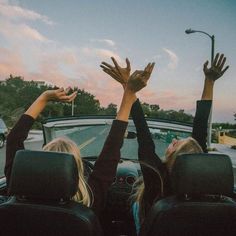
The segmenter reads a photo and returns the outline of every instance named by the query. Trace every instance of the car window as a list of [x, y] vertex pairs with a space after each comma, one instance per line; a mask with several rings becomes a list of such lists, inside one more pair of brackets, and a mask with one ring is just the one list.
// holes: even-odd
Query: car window
[[6, 129], [7, 128], [5, 123], [0, 117], [0, 129]]

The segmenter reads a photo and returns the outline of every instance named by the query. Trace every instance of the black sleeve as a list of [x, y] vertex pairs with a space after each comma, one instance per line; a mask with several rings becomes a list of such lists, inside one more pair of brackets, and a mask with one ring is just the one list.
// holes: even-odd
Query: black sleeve
[[15, 125], [7, 137], [6, 152], [6, 161], [4, 170], [6, 178], [7, 183], [7, 187], [8, 186], [10, 178], [12, 166], [16, 152], [21, 149], [24, 149], [24, 142], [26, 139], [28, 135], [29, 131], [32, 126], [34, 122], [34, 120], [31, 116], [23, 114], [21, 117]]
[[194, 119], [193, 126], [192, 137], [197, 140], [200, 145], [205, 153], [207, 152], [207, 147], [206, 143], [207, 133], [208, 120], [212, 104], [212, 101], [210, 100], [200, 100], [198, 101], [197, 101], [195, 118]]
[[140, 103], [138, 99], [133, 105], [131, 110], [131, 114], [136, 128], [139, 147], [138, 151], [139, 159], [143, 176], [145, 188], [144, 196], [144, 200], [151, 204], [152, 204], [155, 199], [161, 191], [161, 182], [160, 177], [157, 172], [161, 175], [163, 181], [164, 180], [167, 172], [166, 168], [159, 157], [155, 152], [155, 145], [153, 141], [146, 121], [144, 115], [144, 114]]
[[102, 150], [94, 165], [94, 169], [90, 176], [89, 175], [88, 183], [92, 190], [94, 195], [94, 202], [92, 208], [94, 212], [98, 215], [104, 206], [108, 189], [112, 183], [116, 175], [116, 171], [118, 163], [120, 159], [120, 150], [123, 144], [123, 140], [126, 128], [127, 128], [128, 122], [118, 120], [114, 120], [111, 127], [109, 134], [105, 142]]

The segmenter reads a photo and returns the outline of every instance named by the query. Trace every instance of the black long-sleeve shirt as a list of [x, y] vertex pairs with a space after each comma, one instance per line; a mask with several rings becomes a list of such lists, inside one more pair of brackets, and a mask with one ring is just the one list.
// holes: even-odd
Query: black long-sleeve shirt
[[[145, 188], [143, 198], [143, 202], [145, 205], [145, 213], [150, 208], [153, 203], [157, 198], [161, 198], [160, 194], [161, 192], [161, 187], [163, 187], [164, 196], [170, 195], [171, 191], [169, 176], [166, 165], [162, 162], [160, 158], [155, 152], [155, 145], [153, 141], [146, 121], [144, 115], [141, 105], [138, 99], [133, 105], [131, 110], [131, 114], [136, 128], [139, 147], [138, 152], [138, 157], [140, 162]], [[193, 125], [192, 137], [198, 141], [204, 152], [207, 152], [206, 140], [207, 134], [207, 123], [211, 107], [212, 101], [210, 100], [201, 100], [197, 102], [197, 107]], [[161, 180], [157, 175], [157, 172], [159, 172], [161, 176]], [[162, 178], [163, 184], [161, 181]]]
[[[123, 121], [118, 120], [114, 120], [111, 127], [109, 134], [105, 142], [102, 150], [94, 165], [94, 169], [90, 176], [89, 175], [88, 183], [92, 190], [94, 197], [94, 202], [92, 208], [95, 214], [99, 215], [100, 211], [104, 206], [107, 193], [108, 189], [112, 183], [115, 176], [118, 163], [120, 159], [120, 148], [122, 147], [124, 134], [127, 127], [128, 123]], [[19, 149], [24, 149], [24, 143], [33, 124], [34, 120], [31, 116], [23, 114], [19, 120], [13, 128], [7, 138], [6, 155], [5, 174], [7, 181], [7, 186], [8, 186], [15, 154]]]

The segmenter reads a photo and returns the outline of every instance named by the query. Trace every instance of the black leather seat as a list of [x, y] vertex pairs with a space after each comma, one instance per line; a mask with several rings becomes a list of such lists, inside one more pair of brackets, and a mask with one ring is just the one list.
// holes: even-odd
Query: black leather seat
[[147, 216], [141, 229], [140, 235], [158, 236], [167, 235], [200, 235], [198, 236], [207, 235], [236, 235], [236, 202], [231, 198], [233, 195], [233, 187], [234, 181], [231, 159], [227, 155], [207, 154], [187, 154], [177, 157], [171, 176], [172, 186], [174, 195], [158, 201], [152, 208]]
[[14, 162], [9, 187], [9, 193], [11, 196], [7, 202], [0, 205], [0, 235], [52, 235], [58, 235], [68, 236], [72, 235], [81, 236], [99, 236], [103, 234], [97, 218], [91, 209], [70, 199], [76, 193], [78, 184], [78, 172], [76, 163], [73, 156], [69, 154], [48, 152], [22, 150], [17, 152]]

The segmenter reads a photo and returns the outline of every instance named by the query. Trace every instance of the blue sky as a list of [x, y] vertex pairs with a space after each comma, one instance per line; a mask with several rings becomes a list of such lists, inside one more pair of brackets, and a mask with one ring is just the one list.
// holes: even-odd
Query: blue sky
[[159, 104], [162, 109], [183, 109], [187, 112], [194, 114], [196, 100], [200, 98], [204, 80], [202, 65], [210, 56], [211, 45], [210, 38], [202, 34], [197, 33], [188, 35], [183, 32], [188, 28], [205, 31], [216, 38], [216, 52], [223, 52], [227, 57], [227, 63], [230, 67], [223, 77], [215, 83], [213, 117], [213, 121], [233, 122], [233, 114], [236, 110], [235, 102], [236, 74], [236, 2], [232, 0], [167, 0], [163, 1], [155, 0], [140, 1], [136, 0], [125, 0], [115, 1], [111, 0], [81, 1], [43, 0], [39, 1], [33, 0], [12, 1], [0, 0], [0, 79], [5, 79], [10, 74], [23, 76], [27, 80], [44, 80], [62, 86], [77, 86], [90, 92], [98, 98], [104, 107], [111, 102], [119, 104], [122, 90], [120, 86], [101, 71], [99, 65], [101, 61], [109, 61], [111, 56], [116, 57], [122, 64], [127, 56], [131, 60], [132, 71], [145, 67], [148, 62], [156, 61], [156, 65], [148, 85], [139, 95], [142, 101], [152, 104]]

